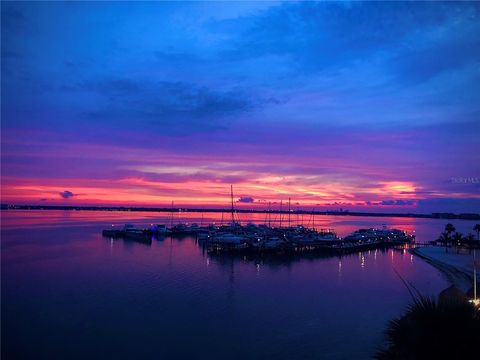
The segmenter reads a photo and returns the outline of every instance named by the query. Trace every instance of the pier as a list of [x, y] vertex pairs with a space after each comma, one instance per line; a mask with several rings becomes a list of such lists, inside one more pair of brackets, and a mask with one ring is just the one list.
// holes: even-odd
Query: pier
[[300, 225], [284, 227], [274, 227], [252, 224], [242, 225], [237, 222], [225, 226], [218, 226], [213, 224], [206, 226], [179, 224], [168, 227], [164, 224], [153, 225], [146, 229], [137, 229], [127, 223], [122, 229], [107, 229], [102, 232], [103, 237], [120, 238], [145, 242], [154, 238], [173, 237], [189, 235], [195, 237], [200, 245], [208, 252], [219, 254], [223, 253], [252, 254], [301, 254], [311, 253], [331, 255], [353, 253], [366, 250], [386, 248], [415, 242], [415, 237], [397, 229], [360, 229], [343, 238], [338, 237], [334, 229], [311, 229]]

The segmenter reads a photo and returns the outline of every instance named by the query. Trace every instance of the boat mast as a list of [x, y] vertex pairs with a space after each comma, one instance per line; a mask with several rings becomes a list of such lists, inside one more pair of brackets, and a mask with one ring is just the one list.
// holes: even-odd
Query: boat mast
[[233, 191], [233, 185], [231, 185], [231, 209], [232, 223], [232, 227], [235, 223], [234, 214], [234, 208]]
[[315, 206], [312, 211], [313, 223], [313, 230], [315, 230]]
[[291, 211], [290, 213], [291, 207], [291, 199], [289, 196], [288, 211], [288, 225], [289, 229], [291, 225]]
[[268, 227], [271, 227], [271, 202], [269, 202], [268, 213]]
[[280, 207], [280, 212], [279, 216], [280, 214], [280, 219], [279, 223], [280, 229], [282, 226], [282, 210], [283, 200], [281, 200]]
[[268, 213], [265, 209], [264, 213], [265, 211], [264, 225], [267, 225], [268, 215]]

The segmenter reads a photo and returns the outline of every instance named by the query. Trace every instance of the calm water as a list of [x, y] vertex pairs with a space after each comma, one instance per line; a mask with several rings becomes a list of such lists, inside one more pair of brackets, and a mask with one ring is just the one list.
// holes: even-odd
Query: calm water
[[[129, 241], [104, 239], [99, 232], [106, 227], [127, 222], [145, 226], [153, 222], [170, 222], [170, 214], [72, 211], [2, 211], [2, 285], [2, 358], [25, 359], [82, 359], [86, 358], [165, 359], [201, 358], [216, 359], [368, 359], [382, 343], [382, 334], [388, 320], [401, 314], [410, 297], [394, 270], [426, 294], [436, 294], [448, 285], [442, 275], [419, 259], [404, 251], [371, 251], [343, 257], [247, 260], [242, 258], [208, 256], [193, 238], [155, 240], [149, 245]], [[442, 229], [447, 221], [428, 219], [317, 216], [314, 221], [317, 227], [334, 228], [342, 236], [361, 227], [390, 225], [416, 233], [419, 241], [432, 240]], [[220, 222], [221, 214], [210, 214], [201, 220], [201, 214], [184, 214], [180, 217], [189, 222]], [[467, 221], [453, 221], [459, 230], [468, 232], [475, 223]], [[241, 219], [263, 222], [266, 216], [247, 214]], [[313, 224], [313, 219], [304, 217], [303, 222]]]

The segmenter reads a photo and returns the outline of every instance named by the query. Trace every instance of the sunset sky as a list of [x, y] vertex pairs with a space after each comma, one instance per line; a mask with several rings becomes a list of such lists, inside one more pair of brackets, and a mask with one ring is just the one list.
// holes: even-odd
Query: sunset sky
[[180, 2], [130, 3], [120, 2], [48, 3], [2, 2], [1, 130], [2, 202], [18, 204], [169, 206], [173, 200], [178, 206], [227, 207], [232, 183], [238, 205], [249, 209], [292, 199], [293, 207], [398, 212], [480, 212], [480, 3], [400, 3], [229, 2], [195, 3]]

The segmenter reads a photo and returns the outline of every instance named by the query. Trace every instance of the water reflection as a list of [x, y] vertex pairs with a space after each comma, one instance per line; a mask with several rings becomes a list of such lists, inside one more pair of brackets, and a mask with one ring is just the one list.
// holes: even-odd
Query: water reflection
[[110, 254], [111, 256], [113, 251], [114, 239], [112, 238], [110, 238]]
[[[401, 247], [402, 248], [382, 249], [371, 250], [350, 254], [345, 254], [341, 255], [335, 254], [302, 253], [298, 254], [271, 254], [267, 253], [263, 254], [237, 254], [231, 253], [225, 254], [212, 252], [208, 253], [202, 249], [202, 256], [208, 259], [209, 265], [212, 262], [221, 266], [232, 263], [240, 263], [244, 266], [249, 266], [255, 269], [255, 273], [259, 275], [264, 267], [271, 269], [292, 269], [297, 264], [314, 264], [319, 261], [336, 260], [337, 277], [341, 277], [343, 269], [343, 261], [347, 258], [350, 264], [352, 259], [357, 258], [357, 267], [363, 271], [367, 269], [369, 264], [377, 264], [377, 259], [382, 259], [382, 265], [384, 265], [384, 259], [388, 258], [391, 268], [405, 268], [407, 264], [413, 264], [413, 255], [406, 256], [407, 252], [407, 248]], [[393, 256], [397, 252], [403, 255], [400, 257]], [[203, 249], [200, 243], [198, 246]], [[371, 268], [376, 269], [376, 266]]]
[[[367, 359], [375, 352], [382, 338], [386, 322], [400, 314], [410, 299], [394, 270], [424, 293], [435, 294], [448, 285], [442, 275], [421, 260], [413, 260], [407, 249], [366, 251], [359, 254], [332, 256], [310, 254], [287, 256], [238, 256], [209, 254], [192, 236], [152, 238], [148, 243], [100, 237], [102, 228], [130, 223], [139, 226], [169, 221], [168, 214], [143, 213], [61, 212], [35, 212], [2, 212], [2, 307], [8, 310], [2, 320], [2, 339], [19, 358], [91, 358], [97, 356], [121, 358], [204, 358], [215, 359], [275, 358], [280, 360], [295, 358], [344, 358]], [[315, 226], [319, 228], [335, 228], [341, 237], [359, 228], [375, 226], [375, 218], [328, 217], [314, 217]], [[418, 236], [435, 232], [444, 225], [418, 219], [385, 219], [380, 222], [410, 231], [414, 227]], [[182, 218], [194, 223], [201, 214], [181, 213]], [[241, 214], [251, 220], [265, 221], [264, 214]], [[221, 214], [205, 214], [203, 221], [220, 220]], [[215, 346], [204, 346], [213, 340], [217, 340]]]
[[[94, 223], [120, 226], [128, 222], [136, 226], [161, 223], [168, 224], [175, 222], [206, 224], [215, 223], [219, 225], [227, 223], [228, 219], [221, 213], [180, 212], [173, 220], [170, 212], [132, 212], [110, 211], [94, 211], [52, 210], [47, 211], [35, 210], [11, 210], [5, 211], [1, 210], [1, 217], [5, 220], [2, 226], [9, 229], [22, 228], [26, 226], [49, 227], [72, 225], [81, 226], [89, 226]], [[471, 232], [475, 221], [453, 219], [451, 220], [395, 217], [391, 218], [336, 216], [315, 215], [309, 222], [292, 216], [290, 224], [309, 226], [318, 229], [331, 228], [335, 229], [339, 236], [345, 236], [360, 228], [366, 228], [375, 227], [380, 228], [384, 225], [388, 227], [400, 228], [410, 233], [414, 233], [421, 242], [435, 239], [442, 230], [447, 222], [452, 223], [458, 231], [465, 233]], [[265, 214], [239, 213], [238, 218], [241, 223], [250, 223], [279, 225], [279, 217], [268, 220]]]

